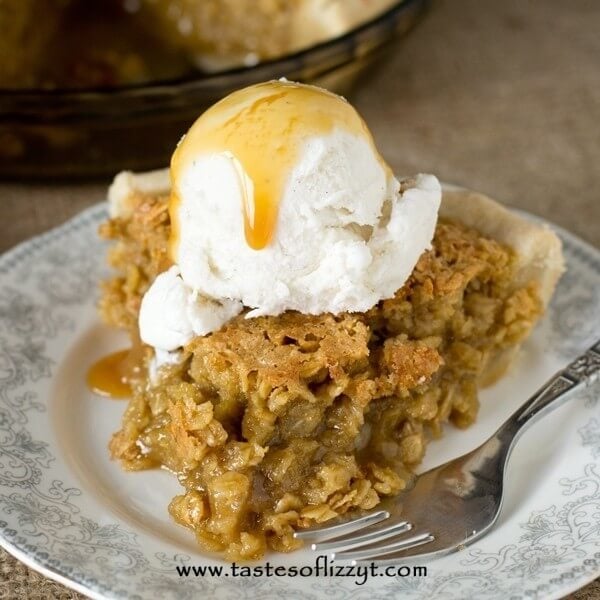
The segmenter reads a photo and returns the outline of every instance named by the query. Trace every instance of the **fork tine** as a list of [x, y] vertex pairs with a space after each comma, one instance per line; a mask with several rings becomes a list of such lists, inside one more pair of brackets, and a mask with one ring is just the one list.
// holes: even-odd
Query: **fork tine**
[[332, 559], [357, 561], [369, 559], [375, 557], [381, 557], [402, 550], [408, 549], [428, 543], [434, 540], [434, 536], [428, 533], [424, 533], [401, 541], [381, 546], [373, 546], [369, 548], [356, 550], [351, 550], [347, 552], [332, 553]]
[[412, 529], [412, 525], [405, 521], [403, 521], [375, 531], [371, 531], [360, 535], [341, 539], [337, 538], [332, 541], [320, 543], [315, 543], [311, 544], [311, 549], [315, 551], [334, 550], [338, 550], [344, 548], [348, 549], [367, 545], [373, 542], [381, 541], [408, 531]]
[[390, 517], [390, 514], [386, 511], [378, 511], [346, 522], [326, 527], [311, 528], [294, 532], [294, 538], [299, 539], [308, 539], [317, 542], [328, 539], [338, 537], [363, 529], [368, 526], [378, 523]]

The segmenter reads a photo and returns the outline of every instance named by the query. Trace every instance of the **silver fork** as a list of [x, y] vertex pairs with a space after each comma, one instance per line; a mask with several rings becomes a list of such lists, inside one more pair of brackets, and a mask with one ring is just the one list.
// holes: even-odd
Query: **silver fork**
[[[505, 468], [516, 441], [530, 425], [563, 403], [577, 390], [589, 385], [598, 378], [600, 371], [600, 340], [588, 350], [555, 375], [503, 424], [489, 440], [469, 453], [418, 476], [410, 490], [384, 502], [381, 510], [329, 526], [302, 530], [295, 533], [295, 537], [309, 542], [313, 551], [328, 552], [334, 559], [403, 561], [436, 557], [454, 552], [475, 541], [491, 529], [497, 519], [502, 505]], [[403, 535], [410, 531], [410, 537]]]

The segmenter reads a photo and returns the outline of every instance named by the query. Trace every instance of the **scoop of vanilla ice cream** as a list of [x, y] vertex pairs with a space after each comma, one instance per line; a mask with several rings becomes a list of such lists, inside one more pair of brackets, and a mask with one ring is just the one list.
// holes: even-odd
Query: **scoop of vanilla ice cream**
[[389, 298], [404, 284], [420, 256], [430, 245], [434, 233], [441, 196], [440, 184], [433, 175], [418, 175], [400, 185], [376, 152], [371, 139], [340, 127], [335, 127], [325, 133], [308, 136], [296, 151], [294, 164], [287, 175], [279, 201], [275, 233], [269, 243], [258, 251], [250, 246], [245, 235], [243, 206], [254, 193], [253, 182], [236, 156], [228, 151], [198, 153], [178, 175], [176, 214], [170, 216], [177, 222], [178, 242], [172, 249], [175, 266], [157, 278], [143, 299], [139, 319], [141, 340], [159, 349], [170, 351], [182, 346], [193, 337], [216, 330], [246, 307], [248, 318], [294, 310], [310, 314], [366, 311], [382, 299]]
[[414, 187], [400, 195], [398, 181], [386, 173], [364, 140], [339, 130], [330, 135], [309, 140], [289, 177], [280, 205], [276, 233], [271, 244], [257, 252], [246, 243], [241, 207], [243, 200], [244, 173], [233, 156], [223, 155], [199, 157], [183, 176], [180, 185], [180, 240], [176, 258], [183, 280], [189, 287], [215, 299], [235, 299], [252, 309], [248, 316], [276, 315], [290, 309], [312, 314], [367, 310], [380, 299], [392, 296], [408, 277], [420, 255], [432, 239], [441, 192], [439, 184], [433, 176], [419, 176]]
[[195, 335], [203, 335], [219, 328], [245, 306], [252, 309], [245, 316], [276, 315], [290, 309], [309, 314], [365, 311], [382, 299], [392, 297], [408, 278], [422, 252], [429, 247], [434, 232], [441, 195], [440, 183], [433, 175], [417, 175], [412, 186], [401, 193], [399, 181], [383, 174], [376, 161], [369, 160], [367, 149], [360, 141], [338, 132], [329, 139], [315, 139], [307, 144], [303, 157], [291, 176], [281, 205], [276, 239], [261, 251], [252, 250], [246, 243], [242, 221], [239, 167], [230, 156], [212, 156], [197, 161], [182, 182], [181, 227], [177, 266], [158, 276], [143, 299], [140, 314], [140, 330], [143, 341], [158, 348], [172, 350], [182, 346]]
[[240, 313], [243, 308], [241, 301], [227, 300], [216, 301], [199, 295], [198, 291], [187, 286], [179, 275], [179, 267], [173, 266], [158, 276], [142, 299], [139, 317], [139, 325], [143, 341], [157, 348], [165, 350], [172, 350], [182, 346], [194, 335], [204, 335], [221, 327], [223, 323]]

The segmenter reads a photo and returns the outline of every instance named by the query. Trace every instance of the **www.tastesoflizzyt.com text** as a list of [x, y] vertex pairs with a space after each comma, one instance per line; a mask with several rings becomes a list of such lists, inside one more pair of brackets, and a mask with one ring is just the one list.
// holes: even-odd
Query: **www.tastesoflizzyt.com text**
[[427, 577], [427, 566], [384, 565], [373, 562], [355, 565], [343, 564], [336, 564], [335, 561], [326, 556], [317, 556], [314, 565], [293, 566], [273, 565], [269, 562], [259, 565], [240, 565], [234, 562], [230, 565], [180, 565], [176, 567], [177, 574], [181, 577], [238, 577], [242, 578], [263, 577], [348, 577], [355, 578], [355, 585], [364, 585], [370, 578], [385, 577]]

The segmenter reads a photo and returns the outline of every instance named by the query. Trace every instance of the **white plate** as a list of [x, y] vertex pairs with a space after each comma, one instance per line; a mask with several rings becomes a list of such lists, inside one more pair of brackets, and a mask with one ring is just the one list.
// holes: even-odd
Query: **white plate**
[[[105, 207], [97, 205], [56, 230], [27, 242], [0, 258], [0, 544], [15, 556], [42, 573], [95, 598], [161, 599], [226, 598], [386, 599], [391, 598], [556, 598], [600, 576], [600, 391], [598, 385], [574, 399], [523, 435], [511, 461], [506, 501], [497, 527], [482, 540], [454, 555], [426, 563], [427, 576], [371, 577], [361, 586], [354, 577], [236, 577], [230, 576], [178, 577], [176, 565], [226, 565], [198, 552], [192, 534], [169, 519], [166, 506], [179, 487], [174, 477], [163, 471], [126, 473], [108, 459], [107, 440], [118, 427], [125, 404], [92, 396], [86, 389], [83, 378], [90, 363], [107, 352], [127, 344], [123, 336], [102, 326], [95, 311], [97, 283], [105, 271], [105, 247], [96, 236], [97, 225], [105, 218]], [[600, 252], [556, 227], [564, 242], [568, 266], [547, 316], [528, 341], [516, 366], [499, 384], [482, 393], [482, 408], [477, 424], [463, 433], [448, 427], [444, 437], [429, 446], [424, 469], [467, 451], [483, 440], [552, 373], [594, 341], [600, 332]], [[305, 550], [287, 555], [268, 555], [271, 565], [314, 566], [315, 556]]]

